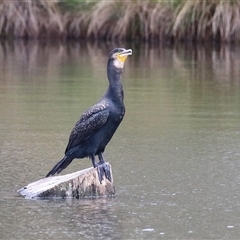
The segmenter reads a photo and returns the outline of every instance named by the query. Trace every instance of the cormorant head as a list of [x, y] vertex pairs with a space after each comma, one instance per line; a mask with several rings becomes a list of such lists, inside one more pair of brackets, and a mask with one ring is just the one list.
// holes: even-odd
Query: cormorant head
[[109, 60], [112, 61], [113, 65], [117, 68], [123, 68], [125, 60], [127, 59], [128, 55], [132, 55], [132, 50], [130, 49], [118, 48], [114, 48], [116, 49], [112, 50], [109, 56]]

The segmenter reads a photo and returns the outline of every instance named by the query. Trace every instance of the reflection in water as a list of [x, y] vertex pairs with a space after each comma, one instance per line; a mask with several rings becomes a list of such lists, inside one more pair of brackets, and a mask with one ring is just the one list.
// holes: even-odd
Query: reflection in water
[[115, 212], [115, 208], [112, 204], [112, 199], [85, 200], [81, 201], [75, 200], [58, 200], [52, 201], [48, 200], [40, 201], [27, 201], [27, 205], [22, 200], [10, 199], [9, 209], [14, 207], [14, 202], [18, 204], [18, 213], [14, 218], [14, 214], [8, 212], [3, 209], [1, 215], [5, 217], [5, 223], [10, 227], [2, 232], [1, 236], [4, 240], [10, 236], [15, 236], [18, 238], [23, 238], [28, 236], [28, 239], [35, 239], [36, 233], [39, 239], [67, 239], [79, 237], [93, 239], [99, 238], [100, 239], [108, 239], [112, 238], [117, 239], [121, 239], [121, 224], [118, 219]]
[[[72, 127], [81, 113], [98, 100], [107, 89], [106, 66], [108, 54], [111, 49], [119, 45], [98, 43], [19, 41], [7, 42], [1, 41], [0, 46], [0, 178], [1, 182], [0, 199], [0, 227], [1, 237], [5, 239], [16, 238], [70, 239], [74, 238], [99, 239], [120, 239], [199, 238], [239, 238], [239, 182], [240, 90], [239, 71], [240, 57], [239, 46], [210, 46], [180, 45], [172, 46], [130, 45], [126, 43], [119, 46], [133, 49], [133, 55], [126, 63], [123, 76], [127, 112], [123, 122], [107, 149], [105, 158], [112, 164], [117, 193], [116, 197], [108, 199], [30, 201], [15, 196], [16, 190], [32, 181], [42, 178], [53, 164], [62, 157]], [[91, 166], [91, 162], [87, 159], [73, 162], [63, 174]]]
[[[66, 237], [70, 237], [71, 234], [73, 237], [77, 236], [89, 238], [94, 239], [98, 238], [103, 239], [107, 239], [111, 237], [118, 239], [121, 235], [117, 230], [121, 229], [121, 225], [120, 225], [116, 216], [114, 212], [114, 206], [112, 206], [111, 199], [102, 199], [98, 200], [90, 200], [81, 202], [75, 201], [57, 202], [50, 203], [53, 207], [53, 211], [50, 211], [50, 215], [48, 219], [52, 222], [54, 227], [44, 224], [43, 225], [48, 232], [47, 236], [52, 234], [53, 238], [58, 236], [59, 232], [65, 232]], [[58, 227], [57, 231], [55, 229], [55, 220], [59, 218], [60, 215], [64, 220], [65, 218], [64, 222], [58, 220]], [[58, 208], [54, 207], [57, 204]], [[47, 205], [50, 204], [47, 201]], [[62, 209], [59, 212], [59, 208]]]

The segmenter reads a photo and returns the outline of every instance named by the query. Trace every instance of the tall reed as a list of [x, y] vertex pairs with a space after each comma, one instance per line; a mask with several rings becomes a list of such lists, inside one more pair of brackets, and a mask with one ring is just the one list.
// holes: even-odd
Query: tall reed
[[[117, 0], [113, 1], [99, 0], [93, 0], [90, 4], [88, 0], [73, 0], [64, 3], [59, 0], [0, 0], [0, 37], [26, 37], [33, 38], [46, 37], [59, 38], [59, 37], [100, 39], [109, 40], [120, 40], [127, 39], [135, 41], [141, 40], [148, 41], [163, 41], [167, 39], [171, 39], [175, 41], [183, 40], [208, 41], [222, 41], [226, 42], [235, 41], [240, 41], [240, 0], [168, 0]], [[64, 5], [69, 7], [64, 9]]]
[[106, 39], [110, 40], [117, 39], [138, 39], [147, 40], [162, 39], [166, 37], [170, 26], [171, 26], [171, 20], [173, 16], [173, 12], [170, 6], [164, 2], [155, 2], [147, 0], [145, 1], [121, 1], [101, 1], [94, 6], [90, 12], [90, 18], [87, 35], [88, 37]]
[[28, 37], [35, 38], [45, 36], [60, 36], [64, 31], [64, 27], [63, 23], [61, 19], [61, 15], [57, 6], [56, 1], [40, 0], [22, 0], [16, 1], [0, 0], [0, 36], [13, 37]]
[[229, 42], [230, 41], [240, 41], [240, 0], [231, 0], [227, 1], [219, 0], [185, 0], [178, 6], [175, 12], [172, 30], [172, 34], [175, 40], [181, 40], [200, 40], [198, 41], [207, 40], [213, 40]]

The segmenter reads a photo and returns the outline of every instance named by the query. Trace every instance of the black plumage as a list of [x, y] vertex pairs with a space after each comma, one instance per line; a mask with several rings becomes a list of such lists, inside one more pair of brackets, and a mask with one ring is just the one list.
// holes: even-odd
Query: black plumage
[[[110, 52], [107, 68], [107, 74], [109, 82], [109, 86], [106, 92], [100, 101], [86, 111], [82, 115], [71, 132], [68, 144], [66, 148], [64, 158], [56, 164], [53, 168], [46, 176], [47, 177], [59, 173], [71, 163], [73, 159], [88, 157], [92, 160], [93, 167], [97, 167], [100, 183], [104, 176], [111, 181], [111, 175], [109, 165], [105, 164], [102, 154], [104, 151], [106, 146], [110, 140], [124, 117], [125, 111], [125, 107], [123, 101], [124, 96], [121, 81], [121, 77], [125, 59], [126, 61], [127, 56], [132, 54], [132, 49], [127, 50], [123, 48], [117, 48]], [[100, 161], [96, 164], [95, 157], [97, 155]]]

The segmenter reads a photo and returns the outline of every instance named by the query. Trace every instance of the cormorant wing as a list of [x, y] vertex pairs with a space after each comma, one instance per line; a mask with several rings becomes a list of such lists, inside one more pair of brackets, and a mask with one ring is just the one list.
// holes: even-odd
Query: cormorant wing
[[70, 135], [69, 141], [65, 151], [65, 153], [70, 149], [80, 144], [101, 128], [106, 122], [108, 118], [109, 114], [109, 111], [107, 110], [107, 106], [108, 105], [99, 103], [95, 105], [84, 113], [76, 124], [72, 131]]

